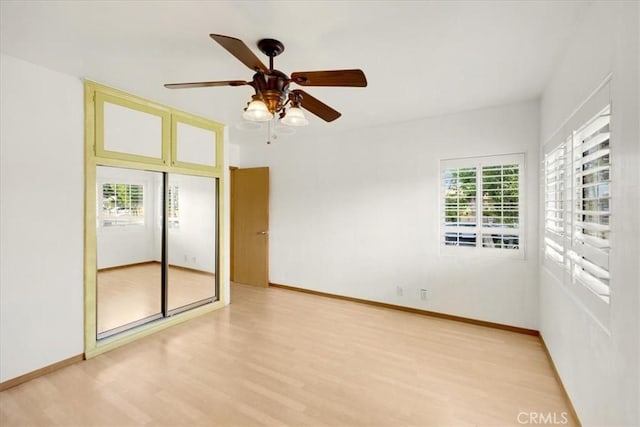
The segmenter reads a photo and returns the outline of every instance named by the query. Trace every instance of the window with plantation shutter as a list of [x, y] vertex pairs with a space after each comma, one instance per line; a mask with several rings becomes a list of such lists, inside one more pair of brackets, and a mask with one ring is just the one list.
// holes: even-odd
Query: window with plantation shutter
[[571, 230], [571, 244], [567, 251], [573, 280], [584, 285], [605, 301], [609, 301], [609, 254], [610, 248], [611, 190], [610, 121], [610, 106], [608, 106], [578, 130], [574, 132], [571, 153], [572, 187], [571, 195], [572, 213], [567, 225]]
[[102, 200], [101, 221], [102, 227], [125, 226], [144, 226], [144, 194], [143, 185], [124, 183], [103, 183], [102, 188], [101, 200]]
[[179, 195], [179, 187], [175, 185], [169, 185], [168, 188], [167, 215], [168, 221], [168, 227], [177, 229], [180, 225], [180, 218]]
[[574, 120], [576, 130], [572, 131], [565, 141], [548, 151], [544, 158], [544, 176], [543, 180], [544, 200], [544, 261], [547, 266], [556, 265], [562, 268], [549, 267], [564, 281], [583, 286], [605, 303], [609, 303], [610, 291], [609, 254], [611, 247], [610, 235], [611, 217], [611, 175], [610, 128], [611, 108], [610, 104], [580, 126]]
[[495, 252], [510, 252], [522, 256], [522, 200], [524, 155], [491, 156], [476, 158], [441, 160], [441, 234], [443, 247], [465, 247], [472, 251]]

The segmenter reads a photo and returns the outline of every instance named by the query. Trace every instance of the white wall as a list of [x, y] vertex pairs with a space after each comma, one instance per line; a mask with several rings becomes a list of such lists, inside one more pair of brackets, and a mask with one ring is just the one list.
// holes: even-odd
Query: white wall
[[169, 174], [169, 185], [178, 185], [179, 191], [180, 222], [179, 227], [168, 229], [168, 250], [169, 264], [215, 273], [216, 265], [216, 194], [215, 179], [211, 178], [176, 174]]
[[228, 170], [228, 166], [236, 166], [241, 163], [240, 162], [241, 148], [238, 144], [230, 144], [226, 147], [227, 149], [227, 153], [228, 163], [227, 168]]
[[640, 266], [640, 221], [638, 217], [640, 206], [640, 133], [639, 43], [640, 9], [637, 2], [610, 2], [594, 3], [587, 9], [568, 49], [544, 92], [541, 104], [541, 142], [545, 143], [562, 124], [608, 74], [612, 72], [612, 200], [611, 299], [608, 322], [604, 328], [599, 325], [571, 290], [566, 288], [542, 266], [540, 275], [540, 329], [579, 417], [585, 426], [615, 425], [640, 426], [640, 353], [638, 348], [640, 339]]
[[84, 191], [83, 86], [80, 80], [1, 54], [0, 59], [0, 335], [0, 381], [4, 381], [83, 352], [83, 199]]
[[[270, 220], [270, 281], [331, 293], [413, 307], [505, 324], [537, 329], [537, 252], [538, 102], [526, 103], [487, 109], [310, 139], [292, 136], [268, 145], [259, 142], [241, 147], [241, 167], [269, 166], [271, 175]], [[439, 254], [439, 159], [513, 153], [526, 152], [526, 244], [529, 249], [524, 260], [489, 257], [447, 256]], [[430, 289], [427, 302], [420, 300], [420, 288]], [[396, 285], [404, 288], [403, 296], [396, 296]]]
[[[83, 84], [80, 78], [62, 74], [0, 53], [0, 378], [2, 382], [82, 353], [84, 329], [83, 323], [84, 301], [83, 273], [84, 183], [84, 125]], [[224, 202], [225, 228], [221, 255], [228, 264], [228, 214], [228, 183]], [[220, 280], [228, 298], [229, 279], [227, 267]], [[228, 164], [228, 150], [225, 148], [225, 172]], [[225, 129], [225, 142], [229, 134]]]

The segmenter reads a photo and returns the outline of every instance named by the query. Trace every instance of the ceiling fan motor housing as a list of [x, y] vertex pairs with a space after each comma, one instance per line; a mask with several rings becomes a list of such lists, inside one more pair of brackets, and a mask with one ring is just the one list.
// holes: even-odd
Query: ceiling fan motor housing
[[272, 70], [268, 73], [257, 72], [253, 77], [253, 85], [258, 96], [260, 96], [267, 106], [268, 110], [274, 114], [282, 109], [287, 99], [289, 88], [289, 77], [285, 74], [278, 70]]

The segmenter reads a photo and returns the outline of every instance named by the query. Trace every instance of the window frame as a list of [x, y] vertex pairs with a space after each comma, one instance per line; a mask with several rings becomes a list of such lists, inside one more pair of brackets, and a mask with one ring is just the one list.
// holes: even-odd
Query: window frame
[[[491, 155], [474, 157], [447, 159], [440, 159], [439, 178], [438, 182], [439, 188], [439, 246], [441, 255], [488, 256], [513, 258], [518, 259], [525, 259], [526, 249], [526, 215], [524, 201], [526, 197], [526, 153], [513, 153], [511, 154]], [[518, 165], [518, 227], [488, 227], [484, 225], [482, 193], [483, 177], [483, 167], [494, 166]], [[460, 169], [462, 168], [475, 168], [476, 172], [475, 222], [474, 226], [453, 227], [445, 225], [446, 196], [445, 191], [445, 174], [448, 169]], [[483, 234], [508, 234], [518, 235], [518, 249], [488, 247], [483, 244]], [[445, 241], [446, 233], [462, 231], [473, 232], [476, 236], [475, 246], [446, 245]]]

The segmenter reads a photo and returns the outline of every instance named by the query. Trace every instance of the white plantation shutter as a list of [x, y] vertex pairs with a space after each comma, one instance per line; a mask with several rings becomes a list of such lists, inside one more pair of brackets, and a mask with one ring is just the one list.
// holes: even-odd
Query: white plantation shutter
[[521, 232], [522, 228], [522, 180], [524, 161], [524, 154], [445, 160], [441, 161], [441, 230], [442, 246], [447, 247], [455, 246], [488, 250], [508, 250], [522, 256]]
[[545, 226], [544, 245], [544, 249], [545, 259], [550, 260], [558, 264], [563, 265], [565, 260], [564, 256], [566, 211], [565, 201], [566, 189], [566, 143], [563, 143], [545, 155], [544, 166], [544, 222]]
[[169, 185], [168, 188], [167, 213], [168, 223], [168, 228], [179, 228], [180, 222], [180, 218], [179, 211], [180, 213], [179, 202], [179, 187], [175, 185]]
[[520, 164], [492, 164], [482, 167], [482, 191], [480, 195], [482, 199], [482, 246], [505, 249], [519, 249], [520, 207]]
[[611, 191], [610, 118], [610, 105], [573, 134], [571, 149], [571, 217], [567, 219], [566, 227], [571, 230], [570, 246], [567, 251], [573, 281], [584, 285], [608, 303], [610, 294], [609, 287], [610, 274], [609, 269], [611, 202]]
[[443, 220], [445, 231], [443, 238], [444, 245], [475, 247], [477, 240], [477, 172], [476, 167], [465, 167], [459, 168], [453, 167], [443, 169], [443, 181], [444, 203]]
[[610, 257], [615, 249], [615, 240], [612, 241], [612, 220], [617, 227], [614, 209], [617, 204], [611, 200], [612, 172], [616, 165], [611, 162], [611, 149], [615, 150], [615, 130], [611, 133], [611, 75], [609, 75], [573, 112], [545, 144], [541, 178], [541, 190], [545, 196], [541, 213], [544, 217], [541, 250], [542, 262], [546, 271], [558, 281], [603, 328], [607, 329], [610, 319], [610, 304], [611, 294], [615, 295], [615, 272], [610, 271]]

